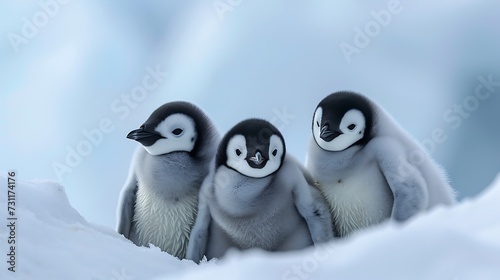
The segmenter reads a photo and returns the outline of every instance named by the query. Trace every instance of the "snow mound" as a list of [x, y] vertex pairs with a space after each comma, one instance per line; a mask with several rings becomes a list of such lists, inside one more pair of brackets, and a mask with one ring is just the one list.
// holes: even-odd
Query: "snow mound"
[[[57, 183], [46, 181], [28, 182], [16, 181], [16, 215], [18, 219], [16, 227], [16, 263], [15, 272], [8, 271], [5, 262], [6, 258], [2, 251], [3, 259], [0, 274], [0, 279], [56, 279], [115, 280], [149, 279], [162, 275], [169, 277], [189, 268], [196, 268], [195, 264], [189, 261], [181, 261], [174, 257], [162, 252], [157, 248], [139, 248], [113, 230], [89, 224], [69, 203], [63, 187]], [[0, 231], [0, 239], [2, 248], [6, 247], [7, 233], [6, 228], [3, 224]], [[2, 195], [0, 203], [2, 221], [7, 221], [6, 212], [2, 209], [7, 209], [6, 201]], [[1, 184], [7, 186], [6, 177], [0, 177]]]
[[[172, 279], [284, 279], [437, 279], [444, 280], [481, 279], [500, 279], [500, 217], [500, 177], [477, 199], [467, 201], [451, 208], [438, 208], [429, 213], [423, 214], [402, 225], [387, 223], [340, 241], [334, 241], [319, 247], [288, 253], [270, 253], [259, 250], [240, 252], [232, 251], [224, 260], [197, 265], [189, 261], [177, 259], [155, 248], [137, 247], [111, 229], [96, 226], [87, 222], [69, 203], [63, 187], [56, 183], [44, 181], [30, 182], [18, 181], [16, 187], [16, 214], [18, 218], [16, 229], [16, 273], [8, 271], [5, 262], [0, 272], [0, 279], [89, 279], [93, 280]], [[5, 249], [8, 233], [3, 225], [0, 229], [1, 246]], [[0, 209], [7, 209], [6, 200], [3, 196], [0, 202]], [[2, 221], [7, 222], [6, 211], [2, 210]], [[0, 177], [0, 182], [6, 186], [6, 177]]]
[[314, 279], [436, 279], [445, 280], [482, 279], [500, 279], [500, 217], [500, 174], [493, 184], [477, 199], [465, 202], [452, 208], [438, 208], [429, 213], [423, 214], [403, 225], [388, 223], [358, 234], [350, 238], [294, 253], [272, 254], [256, 251], [245, 253], [233, 252], [232, 256], [214, 265], [208, 265], [193, 272], [180, 279], [198, 279], [203, 276], [209, 279], [222, 279], [226, 275], [232, 275], [236, 279], [281, 279], [285, 280]]

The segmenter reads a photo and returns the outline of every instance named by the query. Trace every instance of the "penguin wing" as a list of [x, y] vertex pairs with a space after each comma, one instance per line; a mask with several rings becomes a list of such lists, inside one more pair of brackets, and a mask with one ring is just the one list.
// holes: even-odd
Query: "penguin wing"
[[310, 172], [297, 160], [289, 155], [287, 155], [287, 160], [295, 164], [299, 168], [307, 183], [308, 184], [316, 188], [317, 187], [317, 183], [316, 181]]
[[417, 146], [409, 149], [404, 146], [399, 142], [391, 138], [385, 138], [373, 139], [365, 148], [371, 149], [375, 156], [378, 164], [393, 194], [394, 201], [391, 218], [397, 221], [405, 221], [417, 213], [427, 208], [428, 198], [427, 184], [417, 165], [411, 163], [412, 156], [419, 155], [423, 153]]
[[137, 181], [135, 175], [131, 175], [125, 184], [120, 194], [117, 211], [117, 225], [116, 230], [119, 234], [123, 234], [126, 238], [130, 239], [134, 214], [135, 203], [136, 199], [136, 195], [138, 187]]
[[210, 210], [208, 204], [209, 195], [211, 195], [212, 186], [213, 180], [213, 173], [215, 172], [211, 172], [204, 180], [200, 189], [198, 211], [196, 219], [190, 234], [190, 236], [186, 253], [186, 258], [195, 262], [199, 263], [205, 254], [208, 240], [210, 223], [211, 223], [211, 217]]
[[285, 176], [293, 186], [293, 194], [295, 206], [300, 214], [305, 220], [307, 224], [314, 244], [326, 242], [333, 238], [334, 234], [332, 224], [332, 219], [328, 204], [318, 189], [309, 184], [307, 178], [300, 167], [300, 165], [288, 164], [283, 166]]
[[314, 179], [312, 175], [310, 173], [303, 165], [299, 164], [300, 171], [301, 171], [308, 185], [312, 186], [316, 188], [317, 187], [317, 183]]

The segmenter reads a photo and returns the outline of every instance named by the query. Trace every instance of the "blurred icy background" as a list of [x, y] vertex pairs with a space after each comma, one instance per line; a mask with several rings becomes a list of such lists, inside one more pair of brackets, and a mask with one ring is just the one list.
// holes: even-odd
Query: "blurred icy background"
[[[400, 1], [401, 12], [392, 16], [391, 21], [348, 63], [339, 46], [343, 42], [354, 45], [355, 27], [363, 29], [373, 18], [370, 12], [386, 9], [389, 1], [253, 1], [220, 0], [231, 8], [219, 16], [212, 1], [61, 1], [69, 3], [50, 7], [54, 13], [43, 18], [44, 4], [52, 0], [36, 1], [2, 1], [0, 9], [0, 33], [4, 35], [0, 43], [0, 132], [0, 170], [17, 169], [20, 178], [61, 179], [72, 205], [89, 221], [114, 227], [117, 197], [127, 174], [130, 159], [136, 143], [124, 138], [126, 134], [140, 125], [154, 109], [166, 102], [180, 99], [195, 102], [209, 114], [222, 133], [239, 121], [248, 117], [261, 117], [273, 121], [284, 133], [289, 151], [301, 160], [305, 158], [305, 148], [310, 137], [310, 120], [316, 104], [325, 96], [334, 91], [348, 89], [366, 94], [383, 106], [418, 140], [430, 139], [435, 129], [442, 130], [447, 137], [445, 143], [435, 143], [431, 153], [446, 169], [461, 199], [475, 195], [491, 182], [500, 169], [500, 86], [485, 100], [475, 104], [472, 99], [481, 75], [500, 82], [500, 2], [492, 1]], [[139, 101], [124, 101], [148, 74], [147, 67], [167, 72], [169, 76]], [[67, 165], [68, 150], [75, 150], [79, 147], [89, 153], [58, 177], [53, 164]], [[86, 151], [84, 130], [93, 132], [104, 119], [111, 128]], [[27, 31], [30, 38], [19, 39], [26, 24], [34, 20], [44, 26]], [[465, 101], [477, 107], [461, 115], [451, 110]], [[282, 118], [284, 113], [295, 117]]]

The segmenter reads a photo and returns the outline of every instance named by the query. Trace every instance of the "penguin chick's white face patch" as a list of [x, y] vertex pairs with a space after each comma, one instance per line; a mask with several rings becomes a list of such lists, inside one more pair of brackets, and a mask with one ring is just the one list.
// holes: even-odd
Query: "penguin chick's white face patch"
[[[281, 165], [281, 160], [284, 150], [284, 146], [281, 140], [278, 136], [274, 135], [270, 136], [268, 154], [264, 155], [258, 152], [254, 154], [249, 155], [246, 143], [246, 138], [242, 135], [234, 135], [228, 142], [226, 151], [227, 155], [227, 165], [245, 176], [256, 178], [263, 178], [277, 171]], [[250, 165], [249, 160], [255, 165], [262, 165], [262, 167], [257, 168]]]
[[197, 138], [197, 134], [195, 128], [195, 124], [192, 118], [180, 113], [176, 113], [169, 116], [158, 125], [155, 129], [155, 131], [165, 138], [157, 140], [152, 146], [144, 146], [148, 153], [152, 155], [159, 155], [179, 151], [191, 152], [193, 149]]
[[[313, 135], [316, 142], [322, 149], [329, 151], [341, 151], [346, 149], [364, 137], [366, 122], [365, 118], [361, 111], [354, 109], [347, 111], [342, 118], [338, 128], [332, 128], [322, 124], [323, 110], [320, 106], [316, 111], [314, 118], [313, 131]], [[328, 133], [337, 134], [339, 135], [328, 141], [328, 137], [325, 137]], [[333, 132], [328, 130], [333, 130]]]

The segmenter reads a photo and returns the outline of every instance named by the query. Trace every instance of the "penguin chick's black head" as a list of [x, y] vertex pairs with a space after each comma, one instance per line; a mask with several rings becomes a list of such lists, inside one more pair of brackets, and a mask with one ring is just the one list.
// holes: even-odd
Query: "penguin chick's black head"
[[[153, 155], [157, 155], [177, 151], [184, 151], [189, 152], [192, 156], [196, 155], [207, 140], [208, 134], [213, 125], [203, 111], [196, 106], [188, 102], [180, 101], [167, 103], [157, 108], [143, 124], [139, 128], [132, 131], [127, 135], [127, 138], [137, 141], [144, 146], [149, 153]], [[165, 143], [161, 143], [162, 148], [155, 145], [160, 140], [166, 140]], [[184, 149], [187, 144], [191, 149], [188, 151]], [[180, 137], [184, 137], [184, 139], [176, 139]], [[184, 140], [184, 145], [180, 142]]]
[[247, 119], [237, 124], [226, 133], [219, 145], [216, 157], [216, 167], [224, 165], [237, 171], [247, 176], [259, 178], [267, 176], [278, 170], [284, 160], [286, 152], [285, 142], [283, 137], [279, 130], [273, 125], [267, 121], [260, 119]]
[[[331, 94], [324, 98], [318, 105], [315, 111], [313, 118], [312, 128], [314, 137], [318, 145], [327, 150], [338, 151], [354, 145], [364, 145], [370, 140], [373, 127], [374, 112], [371, 101], [362, 95], [353, 92], [345, 91], [339, 91]], [[338, 145], [338, 149], [333, 149], [325, 148], [330, 142], [332, 146]], [[352, 132], [356, 132], [357, 136], [348, 135]], [[337, 141], [337, 143], [332, 142]]]

